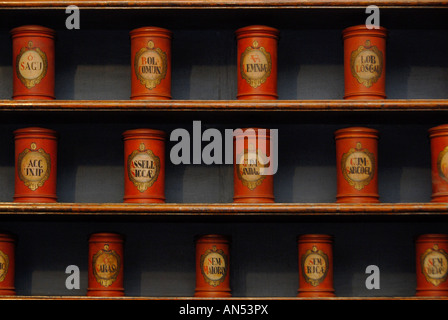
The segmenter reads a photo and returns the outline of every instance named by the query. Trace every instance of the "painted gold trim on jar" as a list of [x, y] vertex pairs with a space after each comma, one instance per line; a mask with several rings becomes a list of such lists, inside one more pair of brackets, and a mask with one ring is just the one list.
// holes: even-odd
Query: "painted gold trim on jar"
[[[153, 89], [160, 84], [163, 79], [165, 79], [167, 71], [167, 54], [159, 48], [155, 48], [154, 42], [150, 39], [146, 47], [141, 48], [136, 54], [134, 62], [134, 70], [137, 77], [141, 84], [145, 86], [148, 89]], [[139, 63], [142, 61], [141, 58], [144, 54], [149, 55], [148, 59], [153, 62], [153, 65], [146, 66], [151, 70], [158, 71], [156, 72], [150, 72], [153, 73], [158, 74], [157, 76], [148, 78], [143, 76], [141, 70], [143, 66]]]
[[[127, 165], [128, 177], [141, 193], [145, 191], [154, 184], [157, 179], [159, 175], [160, 169], [160, 158], [154, 154], [151, 150], [147, 149], [144, 143], [140, 143], [139, 150], [135, 150], [128, 156]], [[143, 168], [149, 173], [153, 172], [152, 176], [147, 179], [142, 180], [135, 176], [136, 169], [133, 160], [138, 156], [147, 158], [149, 157], [151, 165], [151, 168]]]
[[[34, 191], [43, 186], [48, 179], [50, 175], [51, 169], [51, 156], [47, 153], [40, 147], [37, 151], [36, 143], [32, 142], [29, 150], [27, 147], [24, 151], [19, 154], [17, 164], [18, 175], [20, 180], [24, 182], [24, 185], [28, 187], [30, 190]], [[36, 168], [25, 167], [27, 163], [35, 162], [36, 160], [40, 160], [38, 161], [44, 160], [44, 166]], [[37, 176], [38, 170], [43, 170], [43, 174], [39, 175], [39, 179], [31, 179], [29, 174], [24, 174], [24, 169], [30, 170], [34, 170], [33, 176]]]

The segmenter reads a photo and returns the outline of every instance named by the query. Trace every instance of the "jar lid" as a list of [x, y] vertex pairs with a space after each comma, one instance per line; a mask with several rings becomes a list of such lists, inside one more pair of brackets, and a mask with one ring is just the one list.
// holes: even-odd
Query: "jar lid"
[[146, 26], [148, 27], [142, 27], [134, 29], [129, 32], [131, 38], [137, 37], [140, 36], [147, 36], [164, 37], [170, 39], [172, 38], [173, 34], [173, 32], [167, 29], [158, 27], [150, 26]]
[[344, 128], [336, 130], [334, 134], [335, 135], [335, 139], [348, 138], [355, 136], [358, 138], [361, 137], [370, 138], [374, 138], [378, 139], [379, 131], [375, 129], [364, 127], [347, 127], [349, 128]]
[[370, 29], [365, 25], [357, 25], [350, 27], [346, 28], [342, 31], [343, 39], [345, 39], [349, 37], [358, 36], [373, 36], [386, 38], [388, 33], [387, 29], [383, 27], [379, 26], [377, 29], [375, 26], [371, 25], [372, 28]]
[[297, 236], [297, 241], [300, 242], [332, 242], [334, 238], [333, 235], [325, 234], [304, 234]]
[[7, 232], [0, 231], [0, 242], [13, 242], [13, 243], [17, 241], [17, 235]]
[[225, 243], [229, 243], [231, 238], [229, 235], [213, 234], [199, 234], [194, 237], [194, 241], [196, 242], [200, 241], [201, 242], [214, 242]]
[[15, 137], [16, 138], [20, 138], [20, 137], [32, 135], [33, 136], [39, 136], [45, 138], [56, 138], [58, 134], [55, 130], [45, 128], [35, 127], [27, 127], [29, 128], [24, 128], [15, 130], [13, 133]]
[[266, 37], [278, 38], [280, 33], [278, 29], [272, 27], [261, 25], [253, 25], [249, 26], [240, 28], [235, 31], [235, 34], [237, 38], [238, 39], [251, 36]]
[[445, 125], [441, 125], [434, 127], [430, 128], [428, 131], [430, 135], [430, 137], [432, 137], [440, 135], [446, 135], [448, 132], [448, 124], [443, 124]]
[[121, 234], [113, 232], [97, 232], [89, 235], [89, 241], [92, 242], [123, 242], [125, 237]]
[[123, 136], [124, 140], [140, 138], [145, 138], [143, 137], [152, 138], [158, 138], [162, 140], [164, 140], [166, 136], [165, 132], [161, 130], [151, 129], [139, 128], [141, 129], [133, 129], [123, 132]]
[[[241, 128], [241, 130], [236, 129], [233, 132], [234, 139], [239, 138], [248, 137], [252, 137], [252, 133], [253, 134], [257, 137], [264, 138], [269, 138], [270, 136], [270, 129], [260, 128]], [[245, 131], [249, 130], [249, 132]]]
[[37, 25], [25, 25], [19, 27], [13, 28], [10, 32], [13, 38], [14, 37], [24, 34], [33, 34], [37, 35], [54, 37], [56, 34], [55, 30], [45, 27]]
[[448, 241], [448, 234], [421, 234], [423, 235], [419, 235], [416, 239], [417, 242], [425, 242], [444, 241]]

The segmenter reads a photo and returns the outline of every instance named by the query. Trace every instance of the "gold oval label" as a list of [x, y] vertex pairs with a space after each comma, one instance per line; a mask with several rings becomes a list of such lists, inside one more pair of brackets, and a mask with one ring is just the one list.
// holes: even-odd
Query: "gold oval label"
[[144, 86], [148, 89], [153, 89], [165, 78], [167, 71], [167, 57], [166, 53], [159, 48], [154, 48], [154, 43], [151, 41], [149, 41], [146, 47], [140, 49], [136, 54], [134, 63], [135, 73], [137, 77]]
[[129, 181], [130, 179], [140, 192], [143, 192], [153, 185], [157, 179], [160, 171], [160, 159], [150, 150], [146, 148], [144, 143], [140, 143], [139, 150], [134, 150], [128, 157], [127, 163], [128, 175]]
[[313, 246], [311, 250], [307, 250], [301, 259], [302, 274], [306, 282], [312, 285], [312, 286], [316, 286], [323, 282], [328, 272], [329, 266], [328, 256], [322, 251], [318, 250], [316, 246]]
[[107, 287], [113, 284], [117, 278], [119, 274], [121, 267], [121, 261], [120, 257], [114, 250], [110, 250], [109, 244], [105, 244], [103, 249], [100, 250], [93, 256], [92, 261], [93, 273], [95, 278], [100, 285]]
[[28, 46], [21, 49], [16, 59], [16, 72], [18, 77], [25, 86], [29, 89], [33, 87], [39, 83], [45, 76], [47, 72], [48, 64], [46, 54], [39, 48], [33, 46], [33, 42], [29, 40]]
[[0, 282], [3, 282], [5, 279], [8, 272], [9, 266], [9, 256], [0, 250]]
[[366, 149], [362, 149], [362, 146], [360, 142], [358, 142], [356, 148], [351, 148], [348, 152], [343, 154], [341, 161], [341, 167], [343, 175], [346, 181], [356, 189], [359, 190], [363, 189], [372, 180], [374, 176], [375, 166], [375, 159], [373, 154]]
[[44, 184], [48, 179], [50, 175], [51, 163], [51, 159], [50, 155], [41, 148], [37, 150], [37, 147], [35, 143], [31, 143], [30, 148], [25, 149], [18, 157], [17, 167], [19, 179], [24, 182], [25, 186], [29, 187], [33, 191], [44, 185]]
[[203, 276], [205, 281], [212, 286], [215, 287], [221, 284], [224, 280], [227, 274], [228, 266], [228, 262], [227, 257], [222, 249], [217, 249], [215, 245], [210, 249], [206, 250], [204, 254], [202, 254], [200, 260], [200, 264], [201, 272]]
[[447, 182], [448, 182], [448, 146], [447, 146], [439, 153], [437, 161], [437, 166], [440, 177]]
[[256, 88], [263, 84], [270, 75], [272, 66], [270, 53], [266, 51], [264, 47], [259, 47], [258, 42], [254, 41], [252, 46], [246, 48], [246, 50], [242, 53], [240, 61], [240, 65], [241, 75], [251, 87]]
[[439, 249], [437, 243], [431, 248], [427, 249], [421, 256], [421, 270], [425, 277], [427, 281], [436, 286], [445, 281], [446, 281], [448, 272], [448, 255], [443, 249]]
[[381, 76], [383, 67], [383, 55], [381, 51], [375, 46], [371, 46], [370, 40], [367, 40], [364, 45], [359, 46], [357, 50], [354, 50], [351, 55], [351, 60], [350, 62], [352, 75], [356, 78], [358, 82], [368, 88], [378, 81]]
[[262, 183], [266, 176], [266, 172], [265, 172], [268, 162], [267, 156], [259, 150], [257, 151], [251, 143], [248, 150], [244, 150], [237, 158], [237, 175], [241, 182], [251, 190], [255, 189], [258, 186]]

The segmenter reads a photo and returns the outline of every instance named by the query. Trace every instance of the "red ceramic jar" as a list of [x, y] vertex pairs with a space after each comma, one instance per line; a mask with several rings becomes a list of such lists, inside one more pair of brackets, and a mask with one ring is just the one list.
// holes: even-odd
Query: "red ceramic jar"
[[196, 253], [196, 287], [194, 297], [231, 297], [229, 269], [230, 257], [229, 251], [230, 241], [228, 236], [210, 234], [212, 235], [204, 235], [195, 237]]
[[266, 129], [254, 128], [246, 128], [239, 131], [235, 129], [234, 134], [234, 202], [239, 203], [274, 203], [272, 164], [270, 167], [268, 161], [274, 159], [270, 152], [271, 148], [270, 131]]
[[343, 30], [344, 52], [344, 64], [345, 92], [344, 99], [364, 99], [368, 100], [377, 99], [386, 99], [385, 88], [386, 60], [386, 46], [387, 30], [381, 26], [379, 29], [369, 29], [364, 25], [360, 25], [347, 28]]
[[124, 236], [116, 233], [96, 233], [89, 236], [89, 255], [87, 296], [124, 296], [123, 275], [123, 250]]
[[237, 99], [244, 100], [267, 99], [272, 100], [278, 98], [277, 89], [277, 51], [279, 35], [279, 30], [271, 27], [256, 25], [239, 28], [235, 33], [237, 41], [237, 64], [238, 76], [237, 80], [238, 88]]
[[418, 237], [416, 241], [416, 275], [417, 279], [416, 296], [448, 296], [448, 283], [447, 279], [448, 273], [448, 235], [444, 234], [426, 234]]
[[172, 31], [157, 27], [143, 27], [135, 29], [130, 32], [131, 46], [131, 64], [132, 68], [131, 83], [131, 99], [138, 100], [164, 100], [171, 99], [171, 51]]
[[165, 132], [159, 130], [147, 129], [135, 129], [123, 132], [124, 142], [124, 159], [125, 167], [124, 202], [145, 203], [165, 203]]
[[448, 125], [441, 125], [430, 129], [429, 129], [431, 157], [431, 167], [432, 189], [432, 202], [448, 202]]
[[15, 295], [15, 255], [16, 237], [13, 235], [5, 233], [1, 233], [0, 236], [0, 295]]
[[14, 202], [57, 202], [56, 190], [57, 174], [57, 134], [54, 130], [35, 127], [14, 130], [15, 144], [15, 189]]
[[330, 297], [335, 296], [333, 285], [333, 255], [332, 251], [333, 237], [329, 235], [317, 234], [307, 234], [298, 237], [299, 270], [299, 282], [298, 297]]
[[336, 148], [337, 186], [337, 202], [366, 203], [374, 203], [379, 201], [377, 172], [378, 168], [377, 144], [379, 132], [374, 129], [359, 127], [352, 127], [338, 130], [335, 132]]
[[42, 100], [55, 99], [54, 93], [55, 81], [55, 51], [54, 47], [55, 31], [45, 27], [34, 25], [27, 25], [11, 29], [13, 53], [13, 99], [23, 100], [30, 99]]

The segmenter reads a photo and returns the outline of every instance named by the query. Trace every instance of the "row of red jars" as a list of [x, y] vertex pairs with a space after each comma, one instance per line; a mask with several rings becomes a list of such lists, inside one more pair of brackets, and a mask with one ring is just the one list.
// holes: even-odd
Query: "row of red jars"
[[[379, 202], [378, 185], [378, 131], [370, 128], [352, 127], [335, 131], [336, 148], [337, 188], [337, 202], [368, 203]], [[15, 130], [15, 189], [14, 202], [56, 202], [57, 142], [57, 133], [53, 130], [33, 127]], [[165, 131], [150, 129], [137, 129], [124, 132], [125, 193], [124, 202], [165, 203]], [[274, 159], [269, 130], [257, 128], [248, 128], [236, 133], [234, 139], [234, 202], [274, 203], [273, 173], [265, 167], [272, 168]], [[432, 202], [448, 202], [448, 124], [430, 128], [432, 181]]]
[[[54, 91], [55, 77], [55, 51], [54, 46], [55, 30], [35, 25], [28, 25], [11, 29], [13, 44], [13, 99], [55, 99]], [[369, 29], [365, 26], [355, 26], [343, 30], [344, 48], [345, 99], [385, 99], [385, 54], [386, 28]], [[277, 53], [279, 30], [267, 26], [255, 25], [238, 29], [236, 32], [237, 44], [238, 88], [237, 99], [277, 99]], [[141, 99], [162, 100], [171, 99], [171, 51], [172, 31], [157, 27], [142, 27], [130, 31], [131, 47], [131, 99]]]
[[[87, 296], [124, 296], [124, 270], [123, 252], [124, 236], [116, 233], [95, 233], [89, 237], [88, 266], [88, 281]], [[325, 234], [306, 234], [298, 237], [299, 290], [297, 297], [330, 297], [335, 296], [333, 282], [333, 237]], [[231, 297], [230, 278], [230, 237], [221, 235], [212, 234], [195, 237], [196, 253], [196, 280], [195, 297]], [[416, 296], [448, 296], [448, 235], [442, 234], [426, 234], [419, 236], [416, 240], [416, 275], [417, 283]], [[0, 295], [15, 295], [14, 279], [15, 275], [15, 251], [16, 237], [10, 234], [0, 234]]]

